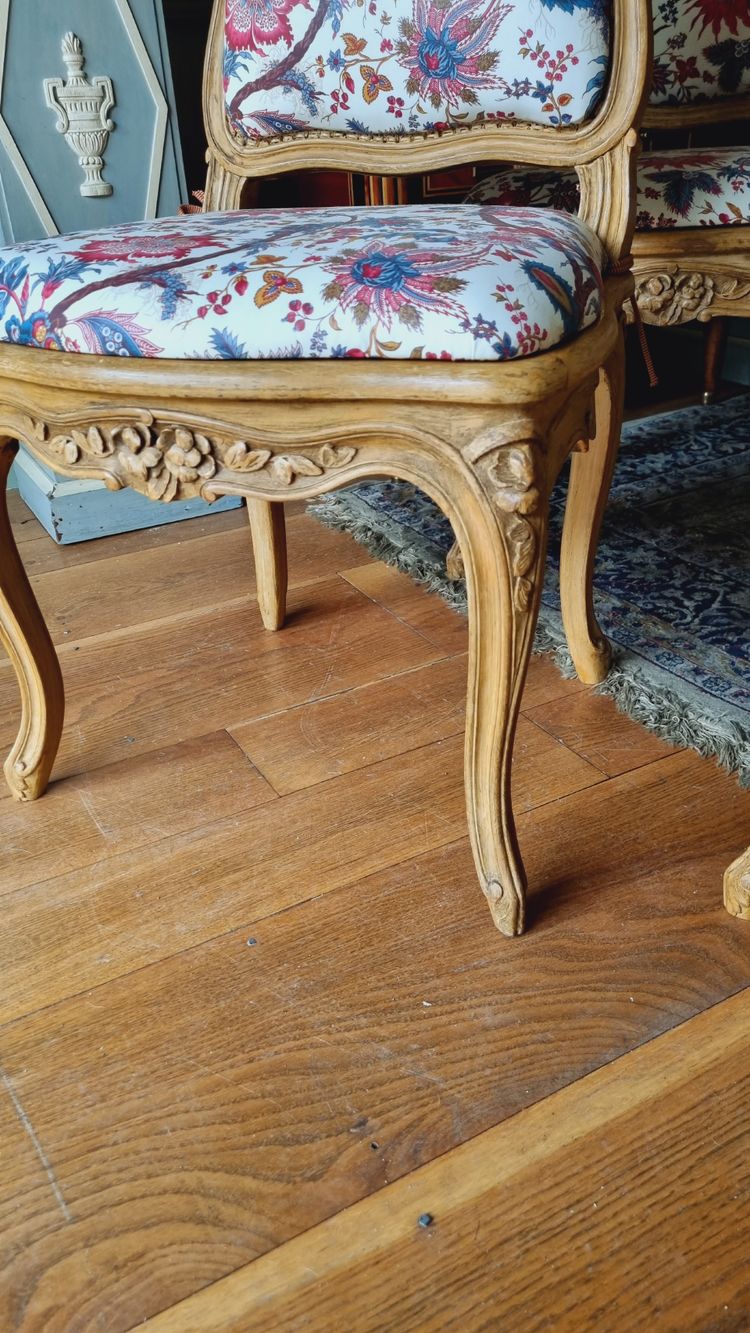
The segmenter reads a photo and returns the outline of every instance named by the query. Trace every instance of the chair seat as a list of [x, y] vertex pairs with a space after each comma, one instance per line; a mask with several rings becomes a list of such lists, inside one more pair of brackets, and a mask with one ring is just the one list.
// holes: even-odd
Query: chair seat
[[595, 234], [575, 217], [552, 211], [451, 205], [250, 211], [193, 215], [57, 237], [0, 249], [0, 340], [53, 350], [138, 357], [254, 359], [369, 357], [494, 360], [526, 356], [561, 343], [597, 321], [602, 311], [602, 248]]
[[[750, 224], [750, 146], [736, 148], [677, 150], [643, 153], [639, 161], [637, 227], [640, 231]], [[578, 180], [575, 172], [555, 173], [507, 169], [480, 182], [467, 197], [468, 202], [516, 207], [538, 206], [574, 212], [578, 207]]]

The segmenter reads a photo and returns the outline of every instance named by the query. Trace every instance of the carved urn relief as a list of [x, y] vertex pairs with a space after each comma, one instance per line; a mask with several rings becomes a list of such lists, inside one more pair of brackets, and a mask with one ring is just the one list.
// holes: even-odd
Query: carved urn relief
[[111, 78], [99, 75], [90, 81], [84, 74], [85, 60], [80, 39], [72, 31], [64, 35], [62, 46], [63, 59], [68, 73], [67, 81], [57, 78], [44, 79], [44, 85], [47, 105], [58, 114], [57, 130], [63, 134], [68, 145], [77, 156], [85, 178], [80, 187], [80, 193], [85, 197], [104, 197], [112, 194], [113, 186], [102, 178], [103, 156], [110, 134], [115, 127], [108, 115], [115, 103]]

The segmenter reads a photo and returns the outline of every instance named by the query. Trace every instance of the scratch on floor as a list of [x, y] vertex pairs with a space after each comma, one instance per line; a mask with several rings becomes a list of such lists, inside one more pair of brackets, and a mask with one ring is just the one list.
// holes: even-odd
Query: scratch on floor
[[47, 1176], [54, 1195], [66, 1222], [71, 1222], [75, 1220], [65, 1200], [59, 1185], [56, 1179], [52, 1165], [14, 1088], [10, 1079], [4, 1071], [0, 1071], [0, 1081], [7, 1091], [10, 1097], [20, 1123], [30, 1139], [40, 1162]]
[[111, 841], [112, 837], [112, 830], [103, 825], [98, 818], [91, 798], [88, 792], [83, 787], [79, 787], [78, 792], [79, 798], [85, 810], [99, 831], [106, 841]]

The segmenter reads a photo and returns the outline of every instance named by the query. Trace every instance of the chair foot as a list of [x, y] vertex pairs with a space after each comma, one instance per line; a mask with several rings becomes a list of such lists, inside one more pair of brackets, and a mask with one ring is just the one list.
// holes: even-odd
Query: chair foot
[[525, 927], [525, 903], [526, 887], [525, 882], [512, 884], [506, 887], [496, 880], [492, 880], [484, 889], [495, 926], [505, 937], [515, 937], [523, 934]]
[[282, 629], [285, 620], [288, 576], [285, 521], [283, 504], [248, 499], [247, 504], [255, 561], [258, 604], [264, 626], [269, 632]]
[[728, 913], [742, 920], [750, 921], [750, 847], [738, 859], [729, 866], [724, 875], [724, 904]]
[[27, 802], [36, 799], [45, 792], [60, 740], [64, 714], [64, 690], [58, 658], [16, 548], [7, 511], [6, 492], [7, 478], [17, 448], [14, 442], [0, 440], [0, 639], [7, 652], [15, 671], [21, 695], [21, 723], [17, 738], [3, 767], [12, 796]]
[[596, 620], [593, 603], [593, 572], [599, 535], [619, 446], [624, 405], [625, 361], [624, 339], [621, 335], [614, 353], [601, 373], [596, 399], [596, 435], [586, 452], [573, 454], [563, 533], [560, 576], [562, 616], [568, 644], [578, 676], [586, 684], [599, 684], [605, 679], [611, 664], [611, 649]]

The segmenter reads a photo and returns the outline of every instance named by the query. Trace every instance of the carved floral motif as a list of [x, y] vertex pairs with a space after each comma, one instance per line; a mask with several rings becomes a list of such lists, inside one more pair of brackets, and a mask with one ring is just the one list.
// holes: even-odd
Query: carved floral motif
[[671, 326], [695, 320], [705, 321], [711, 318], [709, 308], [718, 297], [727, 300], [740, 300], [750, 293], [750, 282], [731, 275], [710, 275], [699, 271], [681, 272], [676, 265], [672, 271], [649, 272], [640, 276], [636, 286], [636, 300], [645, 322], [659, 326]]
[[198, 496], [210, 501], [221, 493], [221, 487], [215, 490], [207, 485], [220, 470], [237, 473], [260, 472], [279, 489], [291, 486], [298, 478], [317, 477], [347, 465], [356, 455], [356, 448], [325, 443], [305, 453], [274, 452], [271, 448], [257, 448], [243, 440], [233, 440], [191, 429], [181, 424], [155, 425], [150, 415], [141, 413], [130, 422], [76, 427], [53, 434], [44, 422], [34, 422], [32, 433], [52, 462], [59, 461], [69, 468], [81, 465], [84, 469], [101, 462], [106, 483], [111, 487], [130, 486], [157, 500], [166, 502]]
[[533, 581], [527, 576], [533, 571], [538, 551], [538, 525], [530, 520], [538, 511], [541, 499], [538, 481], [536, 442], [528, 441], [499, 449], [489, 456], [486, 474], [494, 503], [506, 517], [502, 525], [508, 547], [514, 579], [514, 601], [519, 610], [526, 611], [532, 603]]

